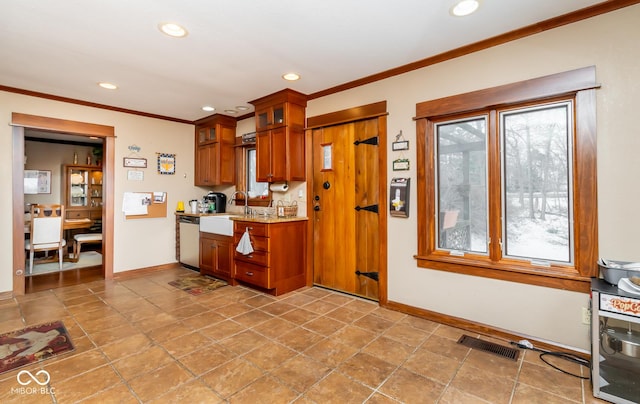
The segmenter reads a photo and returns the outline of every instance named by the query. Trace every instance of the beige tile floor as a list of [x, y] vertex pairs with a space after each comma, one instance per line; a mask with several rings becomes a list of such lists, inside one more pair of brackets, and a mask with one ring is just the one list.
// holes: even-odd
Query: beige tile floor
[[[0, 333], [59, 319], [64, 321], [76, 346], [76, 351], [23, 368], [34, 373], [43, 368], [50, 374], [50, 386], [45, 392], [32, 389], [26, 395], [17, 390], [16, 370], [0, 375], [0, 402], [39, 403], [165, 403], [174, 402], [197, 403], [510, 403], [585, 403], [600, 402], [590, 394], [590, 383], [564, 374], [546, 365], [531, 351], [522, 352], [517, 362], [463, 346], [456, 342], [462, 334], [475, 335], [455, 328], [381, 308], [376, 303], [319, 288], [306, 288], [277, 298], [243, 287], [225, 287], [197, 297], [169, 286], [168, 282], [179, 276], [195, 275], [191, 270], [177, 269], [160, 271], [154, 275], [119, 281], [102, 281], [30, 294], [16, 299], [0, 301]], [[560, 364], [567, 370], [588, 375], [588, 369], [564, 361]]]

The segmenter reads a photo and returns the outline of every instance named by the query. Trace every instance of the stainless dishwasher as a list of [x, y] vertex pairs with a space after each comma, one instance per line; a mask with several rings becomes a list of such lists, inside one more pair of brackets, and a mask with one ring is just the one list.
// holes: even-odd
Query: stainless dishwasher
[[179, 223], [179, 262], [185, 266], [194, 269], [199, 269], [199, 228], [200, 218], [192, 216], [180, 216]]

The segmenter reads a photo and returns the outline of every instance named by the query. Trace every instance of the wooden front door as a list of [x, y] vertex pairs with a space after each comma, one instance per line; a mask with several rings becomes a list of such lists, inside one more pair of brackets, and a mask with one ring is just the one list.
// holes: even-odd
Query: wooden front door
[[381, 256], [380, 225], [380, 216], [386, 214], [381, 203], [384, 199], [380, 196], [379, 118], [365, 120], [312, 129], [313, 149], [312, 212], [313, 222], [313, 275], [315, 284], [376, 300], [379, 299], [379, 276]]

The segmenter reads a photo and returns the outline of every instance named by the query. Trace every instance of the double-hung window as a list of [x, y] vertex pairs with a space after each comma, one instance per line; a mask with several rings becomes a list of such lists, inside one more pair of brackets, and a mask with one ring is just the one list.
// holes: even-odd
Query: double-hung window
[[[573, 290], [587, 290], [589, 277], [597, 274], [597, 229], [595, 143], [595, 85], [593, 67], [425, 103], [417, 105], [418, 177], [419, 245], [416, 257], [420, 267], [430, 268]], [[550, 86], [561, 81], [561, 86]]]

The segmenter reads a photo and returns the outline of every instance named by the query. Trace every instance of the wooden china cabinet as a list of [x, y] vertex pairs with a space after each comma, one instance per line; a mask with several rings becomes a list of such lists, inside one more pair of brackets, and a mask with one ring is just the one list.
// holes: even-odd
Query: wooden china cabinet
[[232, 185], [235, 184], [235, 150], [234, 152], [236, 122], [235, 118], [216, 114], [212, 116], [196, 122], [195, 135], [195, 170], [194, 185], [199, 186], [210, 186], [226, 184]]
[[66, 219], [91, 219], [95, 221], [101, 220], [102, 216], [102, 207], [103, 187], [102, 189], [103, 176], [102, 167], [98, 166], [82, 165], [64, 165], [62, 171], [63, 175], [62, 182], [62, 197], [65, 205]]
[[256, 132], [256, 152], [257, 156], [256, 179], [260, 182], [305, 181], [306, 177], [305, 162], [305, 140], [304, 135], [306, 100], [306, 95], [290, 89], [286, 89], [250, 102], [255, 108]]

